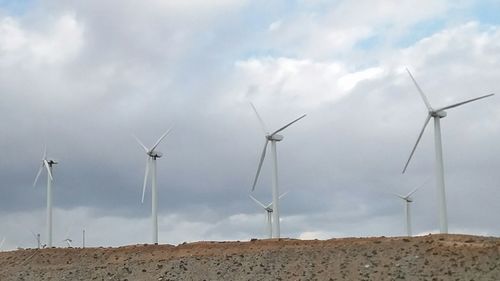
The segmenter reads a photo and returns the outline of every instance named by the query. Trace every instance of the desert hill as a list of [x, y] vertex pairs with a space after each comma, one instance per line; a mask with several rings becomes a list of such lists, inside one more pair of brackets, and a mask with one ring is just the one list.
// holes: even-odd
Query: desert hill
[[254, 240], [247, 242], [200, 242], [177, 245], [138, 245], [113, 248], [63, 248], [18, 250], [9, 252], [0, 252], [0, 281], [21, 280], [122, 280], [134, 281], [151, 280], [331, 280], [488, 280], [496, 281], [500, 280], [500, 238], [459, 235], [428, 235], [414, 238], [395, 237], [391, 238], [348, 238], [325, 240], [298, 240], [288, 239]]

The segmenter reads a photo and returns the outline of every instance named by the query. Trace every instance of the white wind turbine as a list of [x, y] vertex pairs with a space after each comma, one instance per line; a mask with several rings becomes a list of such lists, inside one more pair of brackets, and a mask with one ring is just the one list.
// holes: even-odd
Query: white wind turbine
[[[267, 223], [268, 233], [269, 238], [272, 238], [272, 212], [273, 214], [272, 202], [266, 205], [261, 202], [251, 195], [248, 196], [255, 202], [255, 203], [263, 208], [266, 212], [266, 219]], [[289, 192], [288, 191], [279, 196], [279, 200], [280, 199], [285, 195]]]
[[409, 75], [421, 96], [422, 99], [428, 109], [428, 113], [425, 120], [424, 125], [419, 134], [417, 140], [403, 169], [404, 174], [422, 136], [427, 125], [432, 117], [434, 120], [435, 155], [436, 169], [436, 181], [439, 208], [440, 233], [448, 233], [447, 211], [445, 191], [444, 172], [444, 168], [442, 150], [440, 119], [445, 117], [447, 114], [445, 110], [460, 106], [464, 104], [494, 95], [495, 94], [490, 94], [482, 96], [436, 109], [432, 107], [427, 98], [414, 78], [410, 71], [406, 69]]
[[0, 250], [1, 250], [6, 239], [4, 236], [0, 242]]
[[272, 229], [273, 233], [273, 238], [280, 238], [279, 206], [279, 202], [278, 173], [278, 168], [276, 147], [276, 143], [282, 140], [284, 136], [277, 134], [282, 131], [294, 123], [298, 121], [306, 116], [305, 114], [296, 119], [275, 131], [271, 133], [267, 130], [265, 124], [252, 103], [250, 103], [261, 124], [263, 130], [265, 135], [265, 142], [254, 181], [252, 187], [252, 191], [254, 191], [263, 163], [266, 153], [267, 147], [269, 142], [271, 142], [271, 149], [273, 164], [273, 171], [272, 194], [273, 201], [272, 203], [273, 207], [272, 218], [273, 225]]
[[152, 201], [152, 222], [153, 226], [152, 235], [152, 240], [154, 244], [158, 244], [158, 219], [157, 215], [158, 207], [157, 195], [158, 193], [157, 189], [156, 172], [156, 159], [162, 157], [162, 153], [156, 150], [155, 150], [160, 143], [171, 130], [170, 128], [161, 136], [153, 146], [149, 149], [136, 137], [134, 136], [139, 144], [141, 145], [147, 155], [147, 160], [144, 181], [143, 185], [142, 198], [141, 202], [143, 203], [147, 184], [149, 178], [150, 170], [151, 170]]
[[41, 247], [41, 243], [40, 234], [38, 233], [34, 233], [32, 230], [31, 232], [35, 239], [37, 243], [37, 248], [40, 249]]
[[393, 194], [396, 196], [405, 201], [405, 208], [406, 226], [407, 236], [410, 237], [412, 236], [411, 220], [410, 207], [410, 203], [414, 202], [413, 201], [413, 199], [411, 196], [421, 187], [418, 187], [416, 188], [405, 196], [404, 196], [397, 194]]
[[52, 183], [54, 179], [52, 171], [52, 166], [59, 163], [55, 161], [47, 158], [47, 150], [45, 145], [42, 160], [42, 162], [34, 181], [33, 186], [36, 186], [37, 181], [44, 167], [47, 171], [47, 205], [46, 216], [47, 238], [47, 245], [49, 248], [52, 247]]
[[72, 248], [73, 246], [72, 245], [72, 241], [73, 243], [72, 239], [68, 238], [67, 237], [64, 241], [63, 239], [63, 242], [66, 242], [68, 247]]

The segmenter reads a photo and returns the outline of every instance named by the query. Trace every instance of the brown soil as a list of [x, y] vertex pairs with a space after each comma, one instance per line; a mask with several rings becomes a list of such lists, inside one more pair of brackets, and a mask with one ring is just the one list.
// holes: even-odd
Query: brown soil
[[500, 238], [468, 236], [462, 235], [429, 235], [415, 238], [351, 238], [307, 241], [290, 239], [270, 240], [261, 240], [246, 242], [199, 242], [175, 246], [169, 245], [139, 245], [114, 248], [58, 248], [38, 250], [34, 249], [0, 252], [0, 281], [17, 280], [126, 280], [131, 281], [156, 280], [367, 280], [500, 280]]

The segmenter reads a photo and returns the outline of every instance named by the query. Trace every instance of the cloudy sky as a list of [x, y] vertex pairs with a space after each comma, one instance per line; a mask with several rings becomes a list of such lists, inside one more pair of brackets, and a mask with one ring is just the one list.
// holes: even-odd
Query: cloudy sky
[[[414, 196], [413, 211], [414, 231], [420, 235], [439, 231], [434, 176], [433, 125], [429, 125], [405, 175], [400, 173], [426, 116], [426, 109], [404, 68], [408, 67], [436, 107], [491, 93], [500, 93], [500, 4], [499, 0], [421, 1], [327, 1], [317, 0], [275, 1], [223, 0], [219, 1], [185, 0], [118, 1], [0, 0], [0, 238], [6, 237], [3, 249], [35, 246], [32, 232], [45, 236], [45, 173], [36, 187], [32, 187], [45, 143], [51, 157], [61, 162], [54, 169], [54, 243], [61, 247], [66, 237], [80, 245], [82, 228], [86, 228], [88, 246], [112, 246], [151, 242], [150, 189], [144, 204], [140, 203], [146, 155], [132, 137], [133, 133], [149, 146], [172, 125], [173, 131], [158, 148], [166, 155], [158, 161], [160, 243], [206, 240], [242, 240], [265, 237], [265, 213], [248, 198], [264, 137], [249, 102], [253, 102], [270, 129], [277, 128], [306, 112], [307, 117], [284, 131], [285, 139], [278, 144], [280, 191], [290, 191], [281, 201], [282, 236], [305, 239], [356, 236], [403, 235], [403, 202], [390, 193], [404, 193], [426, 183]], [[500, 95], [450, 110], [441, 123], [443, 140], [450, 232], [499, 236], [500, 190]], [[267, 158], [254, 195], [262, 201], [271, 201], [271, 166]]]

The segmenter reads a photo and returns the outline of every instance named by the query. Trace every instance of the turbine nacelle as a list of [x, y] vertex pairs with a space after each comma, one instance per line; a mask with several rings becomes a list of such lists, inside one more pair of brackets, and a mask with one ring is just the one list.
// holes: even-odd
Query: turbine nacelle
[[162, 153], [158, 151], [149, 151], [151, 152], [147, 152], [147, 156], [148, 155], [153, 158], [155, 158], [153, 159], [159, 158], [163, 156], [163, 153]]
[[440, 111], [436, 111], [430, 112], [430, 115], [433, 117], [443, 118], [447, 116], [447, 115], [446, 111], [442, 110]]
[[284, 137], [283, 136], [278, 134], [273, 134], [275, 135], [267, 135], [266, 138], [267, 140], [272, 141], [279, 141], [283, 140]]
[[51, 166], [57, 164], [58, 164], [58, 162], [54, 160], [46, 160], [49, 166]]

